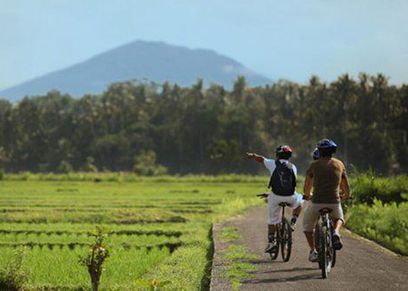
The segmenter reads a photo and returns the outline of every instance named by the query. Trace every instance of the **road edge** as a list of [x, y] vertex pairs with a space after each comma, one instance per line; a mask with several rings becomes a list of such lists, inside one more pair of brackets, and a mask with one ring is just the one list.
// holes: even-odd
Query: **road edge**
[[343, 227], [343, 229], [341, 231], [345, 233], [352, 238], [354, 238], [363, 241], [369, 245], [380, 250], [382, 252], [394, 257], [399, 257], [399, 258], [408, 260], [408, 257], [397, 253], [393, 251], [370, 239], [360, 235], [355, 232], [352, 231], [346, 227]]
[[228, 290], [232, 290], [231, 286], [228, 280], [222, 276], [224, 269], [221, 257], [222, 250], [226, 248], [225, 243], [222, 243], [218, 238], [218, 237], [225, 222], [221, 223], [213, 223], [212, 226], [213, 250], [214, 249], [212, 261], [211, 274], [210, 282], [210, 286], [209, 291]]

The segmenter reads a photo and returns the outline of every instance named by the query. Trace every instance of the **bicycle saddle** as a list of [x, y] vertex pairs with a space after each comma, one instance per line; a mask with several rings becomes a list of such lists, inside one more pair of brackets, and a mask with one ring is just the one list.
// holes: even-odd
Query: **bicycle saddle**
[[283, 202], [279, 203], [279, 206], [283, 207], [288, 206], [290, 206], [290, 204], [286, 202]]
[[326, 208], [323, 208], [319, 210], [320, 214], [324, 214], [329, 213], [333, 211], [333, 209], [325, 207]]

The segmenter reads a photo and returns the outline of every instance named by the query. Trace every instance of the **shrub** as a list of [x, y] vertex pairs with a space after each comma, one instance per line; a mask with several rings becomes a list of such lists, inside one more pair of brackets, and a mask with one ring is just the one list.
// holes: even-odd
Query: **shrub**
[[87, 172], [97, 172], [98, 170], [97, 168], [94, 164], [94, 158], [92, 157], [87, 157], [86, 162], [83, 168], [84, 171]]
[[352, 206], [349, 210], [348, 214], [347, 227], [359, 234], [378, 242], [388, 248], [404, 255], [408, 255], [408, 202], [400, 203], [398, 206], [395, 202], [390, 204], [384, 204], [378, 200], [374, 200], [373, 205], [361, 204]]
[[382, 201], [380, 202], [389, 203], [393, 202], [400, 203], [408, 200], [408, 176], [404, 175], [393, 177], [380, 177], [369, 174], [363, 174], [359, 175], [352, 179], [351, 183], [352, 187], [352, 193], [356, 202], [365, 203], [372, 205], [375, 199]]
[[73, 168], [71, 164], [68, 161], [64, 160], [62, 161], [61, 161], [57, 169], [59, 173], [68, 173], [73, 172]]
[[105, 261], [109, 256], [109, 252], [106, 248], [104, 244], [104, 240], [106, 236], [101, 228], [97, 227], [95, 235], [95, 243], [91, 247], [87, 255], [80, 258], [80, 263], [87, 267], [91, 279], [92, 289], [94, 291], [98, 291], [100, 280], [101, 275], [103, 270], [102, 266]]
[[148, 150], [150, 151], [144, 151], [135, 157], [134, 162], [133, 170], [136, 174], [140, 175], [149, 176], [163, 175], [167, 173], [167, 168], [161, 165], [156, 163], [156, 154], [154, 151]]
[[28, 274], [22, 269], [24, 258], [24, 249], [21, 249], [16, 252], [15, 256], [4, 268], [0, 270], [0, 290], [6, 290], [13, 291], [22, 290], [24, 285], [28, 280]]

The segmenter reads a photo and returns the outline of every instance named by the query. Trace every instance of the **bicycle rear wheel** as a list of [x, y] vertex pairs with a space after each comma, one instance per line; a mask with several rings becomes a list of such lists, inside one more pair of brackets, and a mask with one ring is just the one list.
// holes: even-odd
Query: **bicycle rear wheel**
[[319, 255], [318, 260], [319, 267], [320, 269], [322, 268], [321, 257], [321, 247], [322, 241], [321, 236], [322, 238], [322, 232], [321, 234], [322, 228], [321, 221], [319, 221], [316, 223], [314, 235], [315, 248]]
[[320, 244], [321, 250], [319, 254], [320, 256], [319, 258], [320, 262], [319, 264], [322, 272], [322, 276], [323, 278], [327, 278], [330, 271], [331, 270], [332, 258], [330, 243], [331, 237], [328, 230], [326, 226], [323, 226], [321, 232], [322, 236], [320, 237], [321, 245]]
[[282, 227], [280, 231], [281, 245], [281, 253], [283, 261], [285, 262], [289, 261], [291, 253], [292, 243], [292, 231], [290, 226], [289, 223], [286, 218], [283, 218], [282, 225]]

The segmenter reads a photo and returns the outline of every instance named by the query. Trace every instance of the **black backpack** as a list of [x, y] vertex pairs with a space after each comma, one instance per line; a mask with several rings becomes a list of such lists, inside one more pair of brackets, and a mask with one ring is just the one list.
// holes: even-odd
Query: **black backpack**
[[290, 162], [286, 163], [276, 160], [275, 163], [276, 167], [274, 171], [271, 176], [268, 187], [272, 189], [273, 193], [280, 196], [290, 196], [295, 193], [296, 183], [296, 178], [295, 174], [293, 170], [293, 166]]

